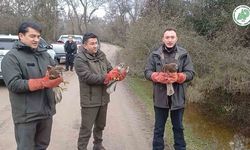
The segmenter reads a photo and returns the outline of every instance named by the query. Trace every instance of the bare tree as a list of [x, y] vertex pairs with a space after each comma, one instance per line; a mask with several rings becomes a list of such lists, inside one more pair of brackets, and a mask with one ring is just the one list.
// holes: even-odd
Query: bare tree
[[127, 10], [126, 8], [128, 14], [129, 14], [130, 19], [133, 23], [136, 22], [136, 21], [138, 18], [143, 5], [144, 5], [144, 0], [127, 0], [126, 2], [126, 6]]
[[138, 20], [139, 16], [144, 0], [109, 0], [108, 4], [106, 6], [106, 14], [105, 19], [109, 25], [109, 30], [111, 30], [113, 35], [113, 36], [110, 37], [115, 37], [116, 38], [110, 40], [113, 41], [122, 41], [120, 42], [115, 42], [118, 43], [121, 45], [125, 43], [127, 39], [127, 32], [131, 23], [135, 23]]
[[0, 0], [0, 18], [1, 22], [0, 27], [0, 31], [1, 33], [12, 34], [16, 34], [16, 29], [21, 20], [24, 18], [30, 17], [31, 15], [29, 14], [31, 6], [29, 6], [25, 7], [27, 1], [23, 2], [22, 2], [18, 0], [14, 1], [15, 0]]
[[[71, 21], [72, 28], [74, 28], [74, 22], [76, 22], [77, 27], [80, 33], [82, 33], [83, 29], [82, 28], [82, 20], [83, 16], [82, 14], [78, 12], [79, 4], [79, 2], [74, 0], [75, 1], [71, 0], [65, 0], [66, 4], [67, 2], [68, 8], [68, 16]], [[74, 32], [74, 29], [71, 30]]]
[[105, 0], [78, 0], [65, 0], [65, 1], [69, 7], [69, 10], [72, 10], [74, 14], [75, 17], [71, 16], [69, 16], [72, 22], [75, 18], [76, 23], [77, 21], [77, 26], [79, 30], [80, 34], [81, 33], [83, 32], [82, 23], [83, 23], [85, 31], [88, 31], [88, 25], [90, 22], [92, 18], [94, 13], [107, 1]]
[[31, 10], [32, 19], [34, 19], [41, 23], [43, 26], [43, 33], [45, 37], [45, 38], [49, 39], [53, 39], [55, 35], [55, 29], [57, 25], [56, 21], [58, 16], [56, 15], [58, 10], [58, 6], [57, 1], [53, 0], [45, 0], [41, 1], [37, 0], [37, 1], [34, 5]]
[[122, 20], [122, 22], [128, 21], [129, 22], [135, 22], [138, 18], [141, 11], [142, 7], [144, 3], [144, 0], [109, 0], [108, 7], [106, 10], [107, 15], [112, 21], [112, 18], [117, 18], [118, 15]]
[[91, 18], [95, 11], [97, 11], [101, 5], [102, 5], [107, 1], [105, 0], [80, 0], [81, 3], [83, 8], [83, 15], [85, 30], [88, 31], [88, 23], [90, 22]]

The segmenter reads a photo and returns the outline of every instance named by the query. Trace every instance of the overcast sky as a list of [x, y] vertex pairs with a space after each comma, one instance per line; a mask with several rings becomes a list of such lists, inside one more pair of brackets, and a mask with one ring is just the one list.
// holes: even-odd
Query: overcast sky
[[94, 16], [100, 17], [101, 18], [105, 16], [105, 11], [103, 7], [100, 7], [94, 14]]

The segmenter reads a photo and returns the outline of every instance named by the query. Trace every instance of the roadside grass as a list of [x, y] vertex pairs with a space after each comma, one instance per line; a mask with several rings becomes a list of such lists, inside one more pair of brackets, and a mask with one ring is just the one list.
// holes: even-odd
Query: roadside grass
[[135, 77], [130, 77], [128, 78], [127, 79], [129, 84], [128, 84], [132, 92], [139, 97], [139, 98], [146, 106], [147, 110], [146, 110], [149, 114], [151, 118], [152, 118], [154, 114], [153, 109], [152, 92], [152, 84], [148, 81], [145, 79], [143, 79]]
[[[153, 102], [152, 99], [152, 84], [151, 82], [146, 80], [147, 79], [143, 79], [135, 77], [129, 77], [127, 78], [129, 87], [132, 92], [139, 97], [140, 100], [146, 105], [147, 111], [150, 115], [151, 119], [154, 120]], [[189, 117], [188, 116], [184, 116], [184, 129], [185, 138], [187, 145], [187, 149], [192, 150], [212, 150], [216, 149], [216, 143], [215, 145], [211, 144], [215, 142], [214, 141], [210, 141], [203, 139], [202, 139], [196, 135], [195, 136], [195, 132], [191, 126], [185, 123], [185, 117]], [[173, 149], [173, 142], [174, 144], [173, 137], [172, 127], [171, 122], [169, 117], [168, 120], [166, 124], [165, 134], [165, 138], [166, 142], [170, 145], [171, 149]]]

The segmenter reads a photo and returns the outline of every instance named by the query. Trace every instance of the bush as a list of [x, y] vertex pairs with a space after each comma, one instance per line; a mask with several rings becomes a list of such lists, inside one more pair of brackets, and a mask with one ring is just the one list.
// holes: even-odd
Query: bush
[[[250, 94], [250, 53], [249, 49], [250, 45], [250, 27], [240, 27], [230, 22], [231, 14], [228, 13], [234, 5], [227, 3], [225, 9], [221, 0], [213, 6], [211, 2], [212, 9], [206, 11], [212, 13], [212, 20], [207, 20], [208, 16], [199, 16], [197, 22], [192, 23], [198, 23], [197, 29], [198, 33], [191, 27], [187, 26], [191, 24], [181, 16], [175, 16], [171, 18], [165, 13], [161, 14], [152, 10], [148, 11], [146, 16], [145, 14], [136, 22], [131, 24], [129, 30], [126, 35], [127, 39], [123, 56], [131, 67], [131, 74], [138, 76], [143, 77], [144, 69], [148, 55], [154, 48], [158, 47], [161, 42], [162, 32], [166, 26], [177, 27], [177, 34], [179, 38], [179, 44], [189, 52], [192, 58], [196, 72], [196, 76], [188, 88], [188, 97], [189, 101], [203, 103], [217, 114], [221, 114], [223, 118], [240, 122], [250, 126], [250, 117], [246, 117], [250, 115], [249, 107], [250, 103], [247, 98]], [[207, 39], [209, 35], [211, 38]]]

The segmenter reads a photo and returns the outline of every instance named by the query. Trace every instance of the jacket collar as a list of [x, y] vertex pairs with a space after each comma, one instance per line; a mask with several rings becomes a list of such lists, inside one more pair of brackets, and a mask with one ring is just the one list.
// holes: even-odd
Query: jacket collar
[[15, 49], [29, 53], [36, 53], [37, 54], [47, 51], [47, 49], [45, 48], [41, 48], [39, 47], [35, 49], [28, 46], [20, 41], [18, 41], [14, 44], [13, 48], [15, 48]]
[[162, 46], [162, 49], [165, 54], [166, 53], [171, 54], [172, 53], [176, 53], [177, 51], [176, 45], [173, 45], [175, 46], [171, 48], [167, 48], [164, 43]]
[[105, 55], [102, 51], [98, 49], [96, 53], [94, 54], [87, 53], [89, 52], [85, 49], [83, 48], [82, 47], [82, 51], [84, 55], [85, 55], [87, 59], [91, 60], [102, 59]]
[[[177, 52], [179, 56], [181, 56], [187, 54], [187, 51], [181, 47], [177, 45], [176, 46], [176, 54]], [[160, 46], [160, 47], [152, 52], [154, 55], [158, 55], [160, 58], [163, 52], [163, 45]]]

